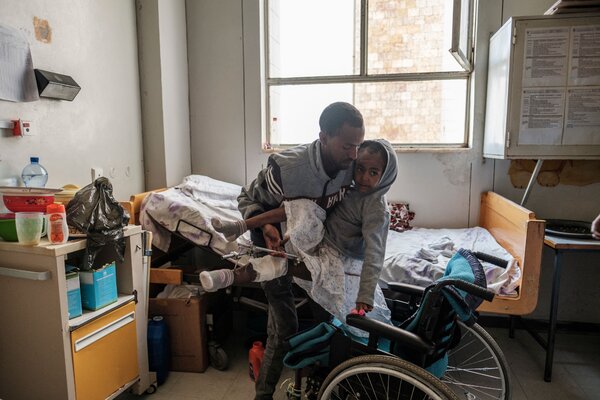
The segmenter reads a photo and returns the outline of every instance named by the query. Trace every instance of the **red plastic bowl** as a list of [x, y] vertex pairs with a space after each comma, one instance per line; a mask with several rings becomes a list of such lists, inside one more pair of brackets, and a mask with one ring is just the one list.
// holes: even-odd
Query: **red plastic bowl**
[[54, 194], [36, 195], [20, 195], [4, 194], [2, 197], [6, 208], [12, 212], [41, 212], [45, 213], [47, 205], [54, 203]]

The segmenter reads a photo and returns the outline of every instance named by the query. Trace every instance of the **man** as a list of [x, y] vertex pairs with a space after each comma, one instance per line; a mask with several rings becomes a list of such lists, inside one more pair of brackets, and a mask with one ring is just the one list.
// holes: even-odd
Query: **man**
[[[319, 139], [309, 144], [298, 146], [270, 156], [266, 168], [260, 171], [256, 179], [243, 189], [238, 199], [239, 207], [243, 217], [247, 219], [257, 214], [279, 207], [284, 200], [307, 198], [313, 200], [325, 210], [330, 210], [341, 200], [352, 181], [352, 172], [349, 168], [357, 156], [357, 150], [364, 139], [364, 125], [361, 113], [353, 105], [343, 102], [335, 102], [326, 107], [320, 116], [319, 123], [320, 128]], [[286, 275], [274, 280], [262, 283], [268, 302], [268, 335], [267, 344], [256, 385], [256, 400], [271, 399], [282, 371], [285, 352], [284, 340], [298, 330], [298, 324], [292, 289], [292, 276]], [[252, 232], [252, 240], [257, 245], [276, 250], [281, 249], [281, 233], [278, 226], [268, 224]]]

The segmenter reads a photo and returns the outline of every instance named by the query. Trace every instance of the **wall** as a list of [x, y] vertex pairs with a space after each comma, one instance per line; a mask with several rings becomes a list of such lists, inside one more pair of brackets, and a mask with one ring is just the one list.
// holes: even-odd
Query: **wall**
[[231, 1], [194, 0], [186, 2], [188, 34], [188, 54], [190, 77], [190, 111], [192, 172], [239, 184], [244, 183], [246, 176], [244, 106], [244, 75], [242, 1]]
[[142, 112], [145, 161], [144, 165], [146, 190], [161, 188], [178, 184], [184, 176], [189, 175], [191, 170], [189, 96], [185, 0], [136, 0]]
[[[100, 167], [113, 184], [115, 198], [126, 199], [130, 194], [143, 191], [142, 145], [136, 27], [134, 2], [121, 0], [85, 1], [1, 0], [0, 24], [10, 26], [21, 31], [29, 41], [34, 67], [72, 76], [82, 89], [73, 102], [45, 99], [28, 103], [14, 103], [0, 100], [0, 120], [23, 119], [32, 121], [37, 132], [35, 136], [19, 138], [10, 136], [10, 130], [0, 130], [0, 179], [19, 175], [31, 156], [36, 154], [49, 173], [48, 188], [60, 187], [68, 183], [84, 186], [91, 182], [90, 167]], [[34, 17], [48, 21], [51, 31], [51, 40], [47, 43], [36, 40], [33, 25]]]
[[[192, 149], [192, 172], [240, 184], [250, 181], [265, 164], [268, 155], [261, 151], [261, 121], [263, 117], [260, 64], [264, 61], [260, 46], [261, 29], [258, 20], [262, 12], [261, 1], [223, 0], [218, 5], [208, 0], [188, 1], [187, 7]], [[470, 124], [471, 149], [450, 152], [398, 152], [399, 176], [389, 195], [390, 199], [408, 201], [416, 212], [415, 225], [430, 227], [462, 227], [475, 225], [478, 219], [480, 193], [487, 190], [493, 190], [519, 203], [524, 191], [512, 188], [508, 175], [509, 161], [482, 158], [482, 144], [487, 78], [487, 54], [489, 37], [511, 16], [542, 14], [555, 0], [534, 0], [525, 2], [520, 0], [480, 0], [473, 80]], [[577, 187], [560, 185], [554, 188], [534, 187], [527, 206], [541, 216], [590, 220], [599, 212], [600, 185]], [[559, 319], [565, 319], [600, 322], [593, 303], [600, 306], [600, 299], [592, 286], [595, 261], [580, 264], [583, 258], [574, 256], [566, 259], [561, 306]], [[533, 316], [547, 317], [552, 257], [545, 249], [539, 306]]]

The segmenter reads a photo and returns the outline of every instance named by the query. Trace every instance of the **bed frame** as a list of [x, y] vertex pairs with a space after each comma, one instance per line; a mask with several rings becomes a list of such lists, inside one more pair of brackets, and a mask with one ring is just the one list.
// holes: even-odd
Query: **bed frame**
[[545, 221], [536, 219], [534, 213], [493, 192], [482, 193], [481, 202], [479, 225], [489, 231], [499, 244], [503, 247], [517, 259], [522, 273], [517, 297], [502, 297], [496, 296], [491, 303], [485, 302], [479, 307], [477, 311], [484, 312], [513, 315], [524, 315], [532, 313], [536, 308], [538, 297], [541, 260], [544, 235]]
[[[541, 259], [544, 236], [545, 221], [536, 219], [534, 213], [493, 192], [484, 192], [481, 197], [481, 203], [479, 225], [489, 231], [499, 244], [517, 259], [522, 273], [517, 297], [504, 297], [496, 296], [492, 302], [485, 302], [478, 308], [479, 312], [513, 315], [524, 315], [532, 313], [536, 308], [538, 297]], [[139, 214], [142, 201], [151, 191], [130, 196], [131, 222], [139, 224]], [[161, 191], [166, 189], [160, 189], [151, 192]]]

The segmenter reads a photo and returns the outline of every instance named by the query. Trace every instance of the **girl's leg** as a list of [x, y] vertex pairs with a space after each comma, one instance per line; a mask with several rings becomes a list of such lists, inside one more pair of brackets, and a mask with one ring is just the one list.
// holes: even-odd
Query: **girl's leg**
[[301, 279], [308, 281], [312, 281], [312, 277], [309, 271], [306, 266], [303, 262], [298, 262], [300, 263], [290, 263], [288, 267], [288, 274]]
[[240, 284], [252, 282], [260, 282], [274, 279], [284, 275], [288, 272], [287, 259], [279, 257], [269, 256], [265, 256], [259, 258], [253, 259], [252, 263], [235, 269], [221, 269], [210, 271], [202, 271], [200, 274], [200, 279], [202, 286], [205, 290], [210, 292], [225, 288], [234, 284]]
[[213, 227], [217, 232], [223, 233], [228, 241], [232, 241], [236, 239], [248, 230], [259, 228], [267, 224], [274, 224], [282, 222], [286, 220], [285, 208], [280, 207], [279, 208], [267, 211], [245, 220], [223, 220], [217, 217], [213, 217], [211, 220]]

